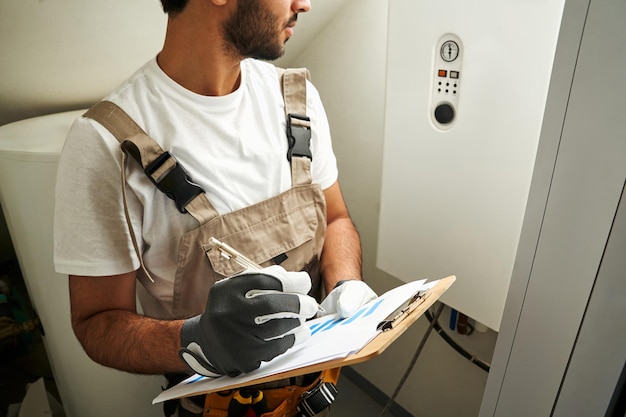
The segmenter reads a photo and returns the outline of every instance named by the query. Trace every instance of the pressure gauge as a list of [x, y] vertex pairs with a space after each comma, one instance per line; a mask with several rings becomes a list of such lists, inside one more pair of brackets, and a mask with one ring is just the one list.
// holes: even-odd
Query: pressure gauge
[[451, 40], [448, 40], [443, 43], [440, 50], [440, 54], [442, 59], [446, 62], [452, 62], [458, 57], [459, 53], [459, 47], [457, 43]]

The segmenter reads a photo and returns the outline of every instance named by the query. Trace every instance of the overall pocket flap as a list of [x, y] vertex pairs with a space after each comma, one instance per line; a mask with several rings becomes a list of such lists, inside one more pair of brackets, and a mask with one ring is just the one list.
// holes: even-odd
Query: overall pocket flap
[[[245, 220], [245, 213], [239, 213], [238, 222], [228, 222], [228, 215], [214, 221], [218, 224], [208, 225], [215, 238], [227, 244], [254, 262], [264, 267], [275, 263], [282, 264], [281, 259], [289, 259], [293, 251], [307, 242], [313, 240], [318, 226], [318, 217], [316, 213], [316, 206], [314, 202], [307, 202], [288, 209], [269, 206], [265, 206], [266, 214], [261, 216], [255, 211], [254, 219], [242, 228], [240, 222], [242, 214]], [[244, 268], [234, 261], [224, 257], [220, 251], [212, 248], [208, 241], [211, 236], [203, 236], [202, 246], [213, 268], [217, 273], [226, 277], [242, 272]], [[288, 269], [288, 262], [282, 265]], [[280, 262], [273, 262], [276, 258]]]

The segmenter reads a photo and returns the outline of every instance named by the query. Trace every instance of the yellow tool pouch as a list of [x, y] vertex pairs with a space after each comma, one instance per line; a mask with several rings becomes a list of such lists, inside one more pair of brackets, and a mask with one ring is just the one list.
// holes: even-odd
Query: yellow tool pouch
[[251, 415], [258, 417], [291, 417], [298, 416], [313, 417], [327, 410], [334, 400], [337, 393], [336, 386], [341, 368], [333, 368], [321, 372], [312, 382], [305, 386], [289, 385], [279, 388], [272, 388], [264, 389], [263, 385], [242, 388], [247, 391], [254, 390], [261, 391], [267, 411], [258, 414], [237, 414], [229, 413], [229, 408], [241, 395], [239, 390], [233, 390], [211, 393], [206, 396], [203, 417], [244, 417]]

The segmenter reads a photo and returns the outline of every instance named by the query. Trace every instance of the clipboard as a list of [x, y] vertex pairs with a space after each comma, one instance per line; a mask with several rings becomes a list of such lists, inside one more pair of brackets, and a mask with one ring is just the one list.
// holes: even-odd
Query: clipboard
[[424, 292], [419, 292], [413, 295], [407, 302], [403, 304], [378, 325], [380, 331], [371, 341], [357, 352], [344, 357], [321, 362], [258, 378], [221, 386], [216, 389], [199, 390], [189, 394], [176, 396], [176, 398], [194, 395], [198, 395], [227, 390], [265, 383], [333, 368], [341, 367], [367, 361], [380, 355], [420, 317], [424, 314], [456, 280], [456, 276], [450, 276], [438, 280], [434, 286]]
[[346, 366], [364, 362], [380, 355], [401, 335], [430, 308], [453, 283], [456, 279], [456, 276], [449, 276], [438, 281], [436, 285], [414, 300], [402, 314], [394, 320], [394, 324], [387, 330], [383, 330], [363, 348], [356, 353], [345, 357], [315, 364], [266, 377], [244, 384], [227, 388], [235, 388], [248, 385], [273, 381], [309, 373], [318, 372], [327, 369]]

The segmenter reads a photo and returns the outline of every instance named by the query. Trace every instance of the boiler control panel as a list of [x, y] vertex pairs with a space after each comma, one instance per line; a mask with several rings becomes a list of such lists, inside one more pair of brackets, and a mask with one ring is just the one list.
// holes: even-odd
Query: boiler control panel
[[458, 114], [458, 107], [462, 76], [462, 69], [463, 47], [460, 38], [454, 34], [448, 33], [440, 38], [435, 48], [434, 67], [432, 71], [432, 87], [430, 113], [431, 119], [433, 123], [438, 129], [445, 130], [449, 129], [453, 126]]

